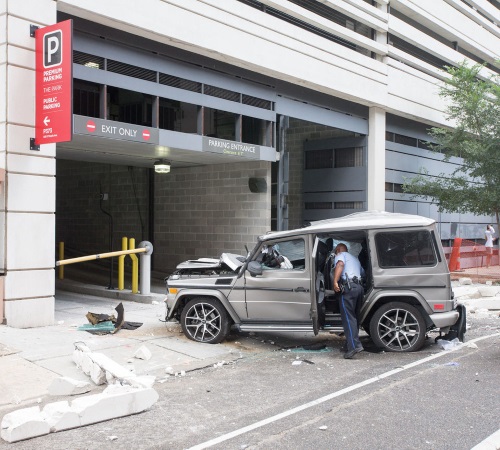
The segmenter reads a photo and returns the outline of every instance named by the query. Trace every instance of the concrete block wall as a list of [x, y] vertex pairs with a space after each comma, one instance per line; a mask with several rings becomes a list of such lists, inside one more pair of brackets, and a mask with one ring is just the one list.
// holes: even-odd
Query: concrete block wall
[[[201, 257], [219, 257], [222, 252], [230, 252], [245, 255], [245, 244], [251, 250], [257, 237], [270, 230], [271, 216], [270, 172], [271, 163], [262, 161], [246, 162], [173, 169], [170, 174], [156, 177], [155, 184], [155, 220], [154, 265], [156, 270], [171, 272], [180, 261]], [[250, 177], [261, 177], [267, 179], [267, 193], [252, 193], [249, 188], [248, 181]]]
[[[200, 257], [219, 257], [222, 252], [245, 254], [245, 246], [253, 247], [256, 237], [269, 231], [271, 214], [270, 162], [251, 161], [186, 168], [173, 168], [169, 174], [153, 174], [155, 186], [154, 213], [154, 237], [148, 236], [149, 204], [149, 169], [62, 160], [57, 160], [56, 242], [64, 241], [67, 257], [107, 252], [109, 248], [109, 219], [100, 209], [99, 193], [103, 192], [109, 194], [109, 200], [102, 202], [102, 207], [113, 215], [113, 250], [120, 249], [122, 236], [135, 237], [137, 246], [141, 240], [149, 240], [154, 244], [153, 265], [155, 271], [170, 273], [180, 261]], [[268, 188], [266, 193], [251, 193], [248, 182], [250, 177], [261, 177], [266, 179]], [[76, 265], [84, 269], [97, 266], [109, 267], [105, 260], [80, 263]], [[71, 277], [72, 266], [65, 266], [66, 276]], [[69, 254], [75, 249], [77, 254]]]
[[[64, 241], [68, 257], [80, 256], [86, 254], [104, 253], [110, 251], [109, 239], [110, 219], [102, 210], [111, 214], [113, 221], [113, 250], [120, 250], [122, 237], [135, 238], [136, 245], [143, 240], [148, 240], [149, 201], [148, 184], [149, 169], [78, 161], [57, 160], [56, 242]], [[100, 193], [107, 194], [108, 200], [101, 201]], [[103, 260], [99, 264], [107, 264]], [[82, 264], [97, 264], [94, 262]], [[66, 268], [71, 271], [71, 265]]]

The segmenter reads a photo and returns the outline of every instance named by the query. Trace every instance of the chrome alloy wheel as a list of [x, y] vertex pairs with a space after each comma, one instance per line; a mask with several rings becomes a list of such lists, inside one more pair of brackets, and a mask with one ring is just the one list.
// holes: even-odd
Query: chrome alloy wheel
[[181, 317], [181, 323], [183, 330], [187, 337], [198, 342], [209, 343], [217, 343], [222, 341], [228, 333], [229, 327], [226, 311], [218, 301], [210, 298], [195, 298], [190, 301], [183, 310]]
[[421, 348], [424, 342], [426, 333], [425, 322], [419, 310], [413, 306], [408, 304], [395, 302], [387, 304], [380, 308], [374, 315], [370, 328], [372, 338], [377, 345], [389, 351], [396, 352], [408, 352], [415, 351]]

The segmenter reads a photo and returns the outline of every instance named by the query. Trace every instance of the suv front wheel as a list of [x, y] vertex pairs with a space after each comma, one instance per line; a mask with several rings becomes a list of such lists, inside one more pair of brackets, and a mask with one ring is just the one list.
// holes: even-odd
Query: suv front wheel
[[370, 322], [370, 334], [372, 339], [376, 346], [392, 352], [411, 352], [419, 350], [423, 346], [426, 335], [426, 330], [425, 321], [420, 311], [412, 305], [400, 302], [391, 302], [380, 307], [375, 313]]
[[195, 297], [188, 302], [183, 309], [181, 315], [181, 326], [184, 333], [189, 339], [200, 342], [214, 344], [222, 342], [229, 332], [229, 322], [228, 315], [225, 309], [218, 300], [208, 297]]

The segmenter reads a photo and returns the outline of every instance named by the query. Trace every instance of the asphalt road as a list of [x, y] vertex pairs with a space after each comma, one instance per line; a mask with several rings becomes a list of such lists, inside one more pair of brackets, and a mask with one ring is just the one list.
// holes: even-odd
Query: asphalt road
[[[262, 351], [231, 363], [189, 372], [183, 377], [170, 377], [163, 383], [154, 384], [161, 398], [148, 412], [12, 444], [0, 443], [0, 448], [31, 449], [99, 449], [103, 448], [130, 449], [330, 449], [470, 449], [500, 428], [500, 318], [492, 316], [484, 319], [469, 318], [470, 328], [466, 335], [466, 345], [454, 351], [444, 351], [434, 343], [435, 334], [431, 334], [424, 349], [416, 353], [404, 354], [365, 351], [351, 360], [344, 360], [339, 350], [343, 340], [334, 335], [324, 334], [316, 338], [305, 338], [294, 341], [288, 337], [253, 335], [254, 340], [274, 341], [274, 351]], [[327, 347], [319, 351], [304, 351], [300, 346], [321, 342]], [[235, 334], [226, 345], [241, 346]], [[365, 348], [372, 351], [369, 338], [364, 337]]]

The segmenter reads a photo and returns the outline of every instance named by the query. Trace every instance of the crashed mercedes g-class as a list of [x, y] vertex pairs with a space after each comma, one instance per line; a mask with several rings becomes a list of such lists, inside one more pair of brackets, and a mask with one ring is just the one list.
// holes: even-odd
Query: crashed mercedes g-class
[[402, 352], [416, 351], [421, 348], [430, 329], [463, 340], [465, 331], [465, 308], [454, 301], [447, 262], [432, 219], [411, 215], [370, 211], [348, 215], [342, 218], [319, 221], [300, 229], [270, 233], [258, 238], [256, 245], [246, 256], [225, 253], [218, 259], [202, 258], [181, 263], [175, 272], [167, 278], [166, 320], [179, 320], [186, 337], [199, 342], [220, 343], [232, 329], [245, 332], [310, 331], [316, 334], [321, 330], [343, 332], [337, 296], [330, 285], [335, 246], [341, 242], [346, 244], [349, 252], [358, 258], [366, 273], [362, 281], [365, 292], [359, 322], [377, 346], [387, 351]]

